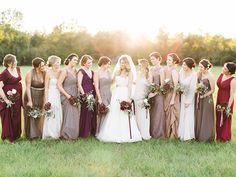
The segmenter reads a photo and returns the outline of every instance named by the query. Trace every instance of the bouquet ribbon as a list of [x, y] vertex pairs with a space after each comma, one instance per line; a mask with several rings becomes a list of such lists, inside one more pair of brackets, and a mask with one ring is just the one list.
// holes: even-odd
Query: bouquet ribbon
[[221, 112], [220, 123], [220, 127], [222, 127], [223, 123], [223, 111], [219, 111]]

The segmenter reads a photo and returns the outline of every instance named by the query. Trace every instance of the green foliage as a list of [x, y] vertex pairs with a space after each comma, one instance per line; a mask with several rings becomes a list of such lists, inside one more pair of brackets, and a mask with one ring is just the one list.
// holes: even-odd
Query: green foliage
[[37, 32], [33, 33], [29, 33], [21, 31], [21, 27], [23, 16], [21, 12], [14, 10], [8, 10], [0, 13], [0, 61], [8, 53], [16, 54], [20, 65], [30, 65], [32, 59], [38, 56], [46, 59], [51, 55], [57, 55], [64, 59], [68, 54], [73, 52], [78, 54], [80, 57], [85, 54], [90, 54], [96, 61], [101, 55], [106, 55], [115, 60], [122, 54], [130, 54], [135, 61], [140, 58], [148, 58], [149, 53], [156, 51], [160, 52], [165, 60], [167, 54], [171, 52], [176, 52], [182, 59], [186, 57], [193, 57], [197, 63], [200, 59], [205, 58], [209, 59], [215, 65], [223, 65], [224, 62], [228, 61], [232, 61], [236, 62], [236, 39], [228, 39], [220, 35], [208, 35], [210, 34], [201, 35], [191, 34], [185, 35], [181, 33], [170, 36], [165, 28], [161, 28], [157, 34], [155, 40], [151, 40], [146, 36], [141, 36], [135, 39], [131, 37], [124, 31], [97, 32], [94, 36], [87, 32], [86, 29], [78, 26], [74, 23], [70, 24], [62, 24], [55, 26], [52, 32], [48, 34]]

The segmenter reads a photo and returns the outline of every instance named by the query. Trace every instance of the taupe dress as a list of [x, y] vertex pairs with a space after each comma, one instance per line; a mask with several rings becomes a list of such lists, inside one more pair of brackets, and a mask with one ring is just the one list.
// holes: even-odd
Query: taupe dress
[[[110, 77], [103, 77], [99, 78], [99, 89], [102, 100], [102, 103], [106, 105], [107, 107], [110, 103], [111, 99], [111, 90], [112, 78]], [[98, 113], [97, 126], [98, 126], [97, 129], [97, 133], [99, 132], [101, 124], [102, 124], [103, 120], [105, 115], [99, 115]]]
[[[63, 115], [63, 121], [61, 129], [61, 137], [62, 139], [66, 139], [73, 140], [78, 139], [79, 133], [80, 112], [79, 108], [77, 106], [71, 105], [66, 97], [62, 94], [61, 95], [61, 99]], [[67, 70], [67, 75], [63, 83], [63, 87], [66, 92], [72, 96], [73, 96], [77, 97], [78, 93], [77, 80], [77, 78], [68, 71]]]
[[[25, 120], [24, 118], [25, 134], [26, 138], [32, 139], [35, 138], [41, 138], [42, 136], [43, 117], [37, 118], [36, 119], [29, 116], [28, 114], [29, 108], [25, 105], [27, 105], [28, 99], [26, 92], [25, 91], [24, 100], [24, 114]], [[44, 93], [44, 79], [42, 80], [40, 80], [37, 76], [35, 69], [32, 69], [31, 74], [31, 88], [30, 86], [31, 95], [33, 106], [33, 108], [38, 108], [42, 110], [43, 109]]]
[[[174, 137], [174, 138], [178, 138], [178, 131], [180, 112], [180, 107], [179, 96], [180, 95], [176, 94], [174, 102], [174, 103], [175, 104], [170, 106], [170, 104], [174, 90], [173, 88], [172, 90], [165, 95], [164, 104], [164, 108], [166, 120], [166, 134], [167, 138]], [[164, 70], [164, 80], [169, 79], [171, 80], [169, 81], [173, 83], [172, 72], [174, 70], [168, 70], [167, 66]]]
[[[165, 123], [164, 104], [164, 96], [160, 94], [158, 94], [152, 98], [151, 99], [150, 120], [150, 135], [154, 138], [164, 138], [166, 137], [165, 130]], [[153, 83], [154, 83], [158, 86], [162, 85], [161, 84], [160, 77], [160, 70], [163, 68], [159, 67], [154, 67], [151, 69], [151, 73], [153, 77]]]
[[[204, 141], [213, 141], [215, 137], [214, 128], [214, 107], [213, 98], [212, 94], [204, 98], [200, 99], [200, 95], [197, 94], [196, 96], [195, 111], [195, 137], [197, 140]], [[207, 88], [208, 86], [208, 91], [212, 89], [211, 88], [209, 80], [207, 78], [201, 79], [201, 75], [198, 79], [198, 83], [201, 81]]]

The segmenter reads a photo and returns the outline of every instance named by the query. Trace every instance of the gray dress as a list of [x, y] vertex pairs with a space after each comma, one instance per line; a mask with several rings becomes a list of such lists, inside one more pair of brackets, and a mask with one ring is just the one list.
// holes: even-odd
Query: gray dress
[[[212, 94], [202, 99], [200, 99], [200, 95], [197, 94], [196, 96], [195, 111], [195, 136], [197, 140], [204, 141], [213, 141], [215, 137], [214, 128], [214, 107], [213, 98]], [[208, 88], [208, 92], [211, 88], [210, 83], [208, 79], [201, 79], [201, 77], [199, 77], [198, 80], [198, 82], [203, 82], [203, 84]]]
[[[164, 96], [158, 94], [152, 98], [151, 99], [150, 119], [150, 135], [154, 138], [165, 138], [165, 122], [164, 103]], [[161, 84], [160, 79], [160, 73], [161, 67], [154, 67], [151, 69], [151, 73], [153, 77], [153, 82], [158, 86], [162, 85]]]
[[[111, 87], [112, 81], [111, 77], [102, 77], [100, 78], [99, 79], [99, 87], [100, 95], [102, 99], [103, 105], [104, 103], [107, 107], [110, 103], [111, 99]], [[101, 124], [103, 123], [103, 120], [105, 115], [99, 115], [98, 113], [97, 126], [97, 133], [99, 132]]]
[[[66, 97], [62, 94], [61, 95], [61, 99], [63, 114], [63, 121], [61, 131], [61, 138], [65, 139], [69, 139], [73, 140], [78, 138], [79, 134], [79, 130], [80, 114], [79, 108], [76, 106], [71, 105]], [[66, 92], [71, 95], [76, 97], [78, 94], [77, 79], [78, 78], [74, 76], [69, 72], [67, 70], [67, 76], [65, 79], [63, 83], [63, 87]]]

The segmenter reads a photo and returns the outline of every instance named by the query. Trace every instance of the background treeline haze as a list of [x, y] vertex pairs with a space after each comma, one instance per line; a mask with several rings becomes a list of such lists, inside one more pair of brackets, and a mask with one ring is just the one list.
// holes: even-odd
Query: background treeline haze
[[177, 52], [180, 57], [183, 58], [189, 56], [193, 58], [198, 62], [200, 59], [205, 58], [209, 59], [215, 65], [221, 65], [226, 61], [236, 61], [236, 39], [226, 38], [221, 35], [214, 35], [206, 34], [202, 35], [194, 34], [189, 34], [185, 35], [181, 33], [171, 35], [166, 32], [165, 28], [161, 28], [154, 39], [150, 40], [147, 36], [140, 36], [134, 39], [127, 33], [123, 31], [97, 32], [94, 36], [85, 30], [85, 28], [80, 27], [75, 24], [61, 24], [55, 27], [51, 33], [37, 32], [30, 33], [22, 30], [23, 13], [15, 10], [7, 10], [0, 13], [0, 63], [6, 53], [11, 53], [16, 55], [20, 65], [30, 65], [33, 58], [39, 56], [45, 59], [50, 55], [54, 54], [60, 56], [63, 60], [70, 52], [75, 52], [80, 56], [84, 54], [89, 54], [96, 60], [102, 55], [106, 55], [115, 60], [121, 54], [130, 54], [134, 60], [141, 58], [147, 58], [149, 53], [153, 51], [157, 51], [161, 53], [164, 59], [167, 53], [172, 52]]

